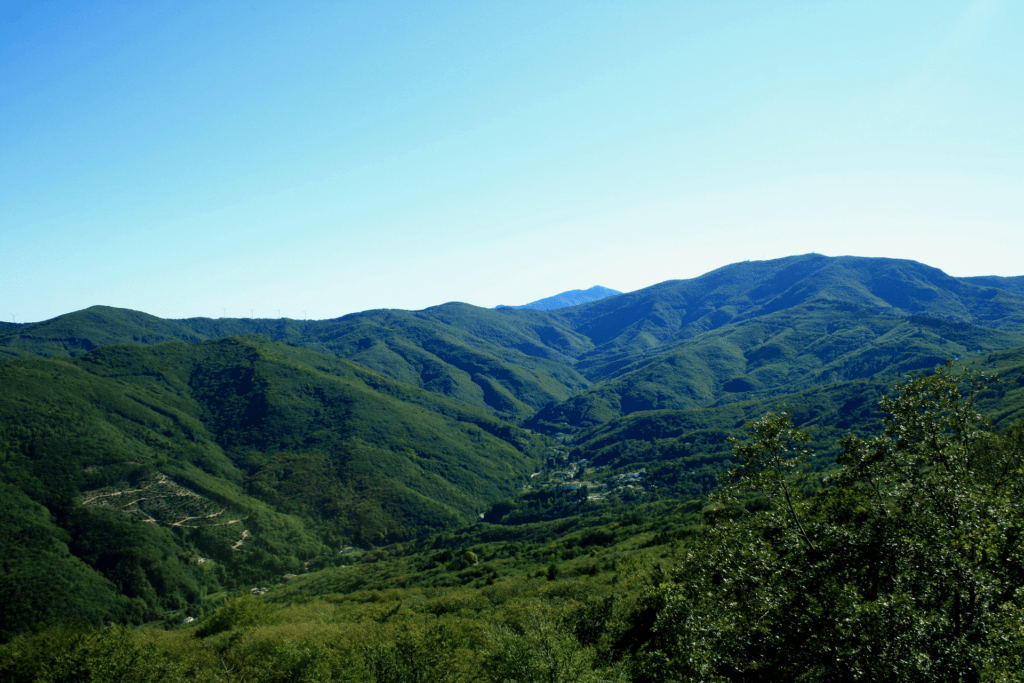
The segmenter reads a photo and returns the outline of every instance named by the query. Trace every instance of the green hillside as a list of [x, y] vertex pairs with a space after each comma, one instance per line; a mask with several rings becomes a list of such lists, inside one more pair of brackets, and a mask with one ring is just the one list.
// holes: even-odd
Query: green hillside
[[278, 319], [196, 319], [166, 321], [135, 312], [96, 307], [50, 321], [0, 330], [0, 355], [74, 355], [111, 343], [156, 343], [169, 340], [192, 342], [250, 333], [353, 361], [395, 379], [489, 411], [497, 417], [520, 423], [544, 409], [532, 424], [567, 422], [581, 428], [639, 410], [693, 408], [764, 397], [845, 380], [889, 375], [959, 357], [1014, 347], [1024, 343], [1024, 301], [1013, 278], [956, 278], [913, 261], [812, 255], [734, 264], [690, 280], [676, 281], [554, 312], [507, 308], [492, 310], [454, 303], [419, 311], [377, 310], [321, 321]]
[[535, 425], [565, 423], [583, 428], [638, 411], [711, 407], [738, 401], [755, 400], [856, 379], [895, 376], [911, 370], [934, 366], [948, 358], [965, 358], [994, 350], [1024, 345], [1024, 334], [918, 315], [902, 316], [883, 310], [836, 304], [832, 305], [803, 305], [720, 327], [681, 341], [667, 342], [617, 371], [615, 376], [558, 404], [548, 406], [534, 417]]
[[[978, 397], [978, 405], [1000, 430], [1024, 416], [1024, 303], [1017, 278], [954, 278], [918, 262], [814, 255], [734, 264], [691, 280], [670, 282], [562, 310], [484, 309], [455, 302], [419, 311], [375, 310], [330, 320], [210, 319], [165, 320], [138, 312], [99, 306], [38, 323], [0, 325], [0, 515], [2, 640], [46, 620], [143, 623], [168, 612], [203, 616], [228, 592], [329, 568], [315, 580], [331, 576], [355, 554], [397, 542], [420, 543], [433, 533], [439, 555], [409, 561], [438, 585], [451, 580], [485, 583], [496, 576], [446, 551], [445, 532], [529, 535], [531, 558], [547, 573], [545, 542], [599, 514], [625, 519], [640, 505], [656, 510], [713, 492], [735, 460], [731, 438], [759, 416], [782, 409], [807, 433], [816, 455], [806, 465], [819, 474], [834, 469], [844, 434], [879, 432], [883, 420], [879, 399], [910, 372], [928, 371], [948, 359], [1005, 377]], [[506, 547], [510, 577], [521, 561]]]
[[26, 356], [60, 357], [81, 355], [99, 347], [119, 343], [154, 344], [169, 341], [197, 342], [207, 338], [196, 334], [176, 321], [163, 319], [140, 312], [103, 306], [95, 306], [85, 310], [63, 315], [47, 321], [0, 328], [0, 358]]
[[[3, 582], [5, 633], [20, 629], [47, 613], [60, 618], [149, 619], [164, 609], [194, 603], [215, 587], [302, 570], [303, 562], [334, 554], [347, 544], [379, 544], [466, 522], [523, 484], [537, 462], [540, 443], [532, 436], [477, 409], [395, 381], [350, 362], [254, 337], [238, 337], [196, 344], [172, 342], [149, 347], [113, 345], [73, 359], [20, 359], [0, 364], [0, 473], [11, 494], [3, 497], [4, 545], [18, 550], [6, 553]], [[87, 607], [58, 599], [70, 584], [45, 581], [47, 575], [76, 577], [98, 586]], [[35, 541], [28, 545], [17, 540], [31, 528]], [[197, 557], [212, 560], [200, 569]]]
[[[51, 625], [0, 646], [0, 675], [6, 680], [286, 681], [301, 680], [396, 681], [634, 681], [923, 680], [1016, 681], [1024, 653], [1019, 542], [1021, 479], [1024, 445], [1022, 423], [993, 431], [974, 407], [1017, 402], [1022, 396], [1021, 349], [971, 362], [1004, 369], [1008, 377], [995, 388], [948, 367], [888, 388], [883, 419], [864, 434], [831, 445], [842, 454], [828, 479], [808, 468], [805, 435], [780, 415], [767, 415], [742, 432], [733, 449], [738, 466], [723, 478], [723, 492], [702, 500], [663, 500], [616, 507], [582, 501], [574, 515], [543, 521], [479, 523], [372, 550], [347, 553], [332, 565], [294, 577], [282, 585], [230, 597], [198, 623], [182, 623], [179, 610], [153, 629]], [[648, 413], [649, 426], [664, 436], [702, 425], [698, 410], [685, 414]], [[647, 435], [638, 415], [619, 420], [623, 437]]]
[[[722, 472], [733, 465], [733, 449], [729, 440], [747, 423], [771, 411], [786, 410], [797, 427], [808, 431], [816, 457], [811, 464], [818, 470], [830, 468], [839, 452], [836, 445], [847, 433], [871, 433], [880, 430], [883, 414], [878, 402], [904, 374], [853, 380], [764, 398], [735, 401], [701, 409], [639, 411], [601, 423], [576, 435], [570, 454], [573, 460], [586, 460], [592, 466], [618, 471], [647, 468], [646, 480], [657, 483], [658, 496], [681, 498], [710, 494], [716, 487]], [[978, 405], [1000, 430], [1024, 418], [1024, 345], [1007, 351], [989, 354], [966, 361], [962, 365], [999, 378], [979, 398]]]
[[984, 287], [990, 287], [1005, 290], [1017, 295], [1024, 295], [1024, 276], [1007, 277], [993, 276], [978, 276], [959, 278], [965, 282]]
[[587, 347], [586, 340], [532, 311], [493, 311], [460, 304], [449, 304], [421, 312], [393, 311], [370, 311], [328, 321], [298, 321], [287, 319], [212, 319], [164, 320], [141, 313], [99, 306], [46, 321], [0, 331], [0, 357], [35, 355], [46, 357], [77, 356], [104, 345], [121, 343], [152, 344], [175, 340], [193, 343], [236, 335], [259, 334], [269, 339], [352, 360], [390, 377], [483, 408], [505, 419], [522, 420], [550, 401], [564, 399], [589, 384], [572, 367], [572, 355]]
[[[690, 280], [665, 282], [648, 288], [554, 313], [592, 340], [598, 350], [610, 342], [614, 348], [658, 345], [670, 339], [690, 337], [738, 321], [814, 302], [837, 302], [906, 314], [917, 314], [978, 324], [999, 329], [1024, 331], [1024, 301], [1012, 292], [972, 284], [917, 262], [878, 258], [832, 257], [811, 254], [766, 261], [735, 263]], [[602, 354], [598, 351], [589, 354], [596, 360]]]

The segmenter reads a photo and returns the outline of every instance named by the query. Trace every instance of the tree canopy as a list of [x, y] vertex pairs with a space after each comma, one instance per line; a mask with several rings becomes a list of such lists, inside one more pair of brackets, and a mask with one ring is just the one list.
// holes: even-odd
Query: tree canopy
[[[734, 444], [739, 466], [732, 471], [720, 496], [720, 517], [703, 540], [686, 551], [682, 559], [647, 596], [657, 606], [657, 620], [645, 665], [647, 677], [695, 680], [971, 681], [1012, 679], [1021, 668], [1020, 616], [1024, 607], [1020, 501], [1024, 429], [1020, 423], [998, 435], [975, 407], [978, 395], [990, 380], [974, 373], [954, 375], [949, 365], [928, 376], [916, 376], [882, 400], [885, 432], [868, 440], [851, 435], [843, 440], [838, 470], [819, 490], [810, 485], [800, 465], [810, 455], [802, 446], [808, 435], [796, 430], [785, 412], [770, 414], [750, 425], [751, 440]], [[743, 493], [754, 493], [767, 501], [766, 509], [750, 512], [735, 503]]]

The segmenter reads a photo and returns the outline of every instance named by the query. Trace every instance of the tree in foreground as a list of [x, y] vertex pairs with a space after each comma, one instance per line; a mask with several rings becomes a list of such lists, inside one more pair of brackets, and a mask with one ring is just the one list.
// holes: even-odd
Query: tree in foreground
[[[948, 364], [930, 376], [916, 376], [880, 403], [887, 415], [884, 434], [867, 440], [851, 436], [843, 439], [839, 470], [816, 491], [801, 467], [810, 455], [802, 446], [807, 436], [794, 428], [786, 413], [769, 414], [750, 425], [752, 440], [733, 444], [739, 464], [722, 487], [722, 518], [648, 596], [658, 610], [653, 650], [637, 664], [638, 678], [692, 680], [974, 681], [1019, 679], [1024, 601], [1024, 559], [1021, 546], [1024, 430], [1020, 422], [1000, 436], [974, 407], [986, 380], [977, 374], [954, 375]], [[747, 513], [737, 500], [746, 493], [767, 498], [767, 510]]]

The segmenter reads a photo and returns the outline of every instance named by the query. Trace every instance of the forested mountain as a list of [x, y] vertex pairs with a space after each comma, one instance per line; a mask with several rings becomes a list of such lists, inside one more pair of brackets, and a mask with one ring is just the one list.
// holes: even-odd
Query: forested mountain
[[[358, 362], [401, 381], [489, 409], [503, 418], [522, 421], [547, 404], [572, 398], [572, 406], [555, 406], [544, 418], [587, 426], [639, 410], [694, 408], [924, 367], [952, 358], [1024, 345], [1024, 296], [1014, 291], [1015, 278], [955, 278], [916, 262], [871, 258], [829, 257], [813, 254], [769, 261], [736, 263], [691, 280], [666, 282], [648, 288], [553, 312], [506, 308], [491, 311], [463, 304], [447, 304], [415, 312], [395, 310], [368, 311], [321, 322], [280, 319], [213, 319], [163, 320], [136, 312], [98, 307], [0, 333], [0, 354], [75, 355], [109, 343], [156, 343], [173, 340], [192, 342], [250, 333]], [[591, 394], [577, 394], [590, 385]]]
[[[1000, 428], [1021, 417], [1024, 404], [1024, 291], [1021, 278], [956, 278], [914, 261], [808, 255], [736, 264], [703, 275], [548, 311], [522, 307], [486, 309], [455, 302], [418, 311], [375, 310], [315, 322], [286, 319], [161, 319], [144, 313], [99, 306], [38, 323], [0, 325], [0, 516], [2, 636], [5, 640], [44, 619], [148, 622], [170, 608], [205, 612], [205, 596], [340, 563], [343, 546], [369, 549], [475, 523], [480, 517], [514, 535], [518, 526], [573, 518], [589, 505], [652, 504], [708, 494], [733, 462], [731, 438], [746, 422], [781, 406], [812, 435], [812, 470], [832, 468], [845, 432], [881, 429], [880, 397], [907, 372], [929, 370], [948, 359], [1005, 375], [978, 403]], [[621, 491], [606, 499], [540, 486], [556, 473]], [[635, 483], [642, 468], [650, 486], [617, 485], [615, 476]]]
[[1000, 289], [1019, 295], [1024, 295], [1024, 276], [1007, 277], [993, 276], [979, 276], [960, 278], [964, 281], [972, 284]]
[[[472, 520], [494, 500], [510, 494], [525, 482], [538, 461], [532, 436], [475, 408], [393, 380], [355, 364], [247, 335], [191, 345], [174, 341], [149, 347], [112, 345], [72, 360], [20, 359], [0, 364], [0, 442], [3, 446], [4, 526], [11, 544], [28, 518], [47, 552], [5, 555], [4, 603], [8, 621], [43, 605], [85, 616], [60, 597], [67, 585], [40, 585], [40, 577], [81, 574], [134, 600], [131, 610], [113, 597], [90, 596], [92, 607], [115, 617], [145, 617], [198, 596], [205, 577], [189, 566], [196, 557], [212, 557], [223, 565], [217, 580], [298, 571], [303, 561], [334, 552], [347, 543], [376, 544]], [[117, 533], [129, 539], [138, 528], [143, 549], [112, 542]]]

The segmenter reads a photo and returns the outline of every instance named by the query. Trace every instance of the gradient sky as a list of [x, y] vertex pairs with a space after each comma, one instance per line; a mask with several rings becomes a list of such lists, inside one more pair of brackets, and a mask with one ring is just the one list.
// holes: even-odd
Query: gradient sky
[[0, 4], [0, 316], [28, 323], [98, 304], [130, 308], [172, 319], [197, 316], [327, 318], [373, 308], [417, 309], [454, 300], [485, 306], [524, 303], [570, 289], [600, 285], [628, 291], [671, 279], [692, 277], [729, 263], [812, 252], [914, 259], [959, 275], [1024, 275], [1024, 3], [1017, 0], [628, 1], [304, 2], [222, 1], [128, 2], [35, 0]]

